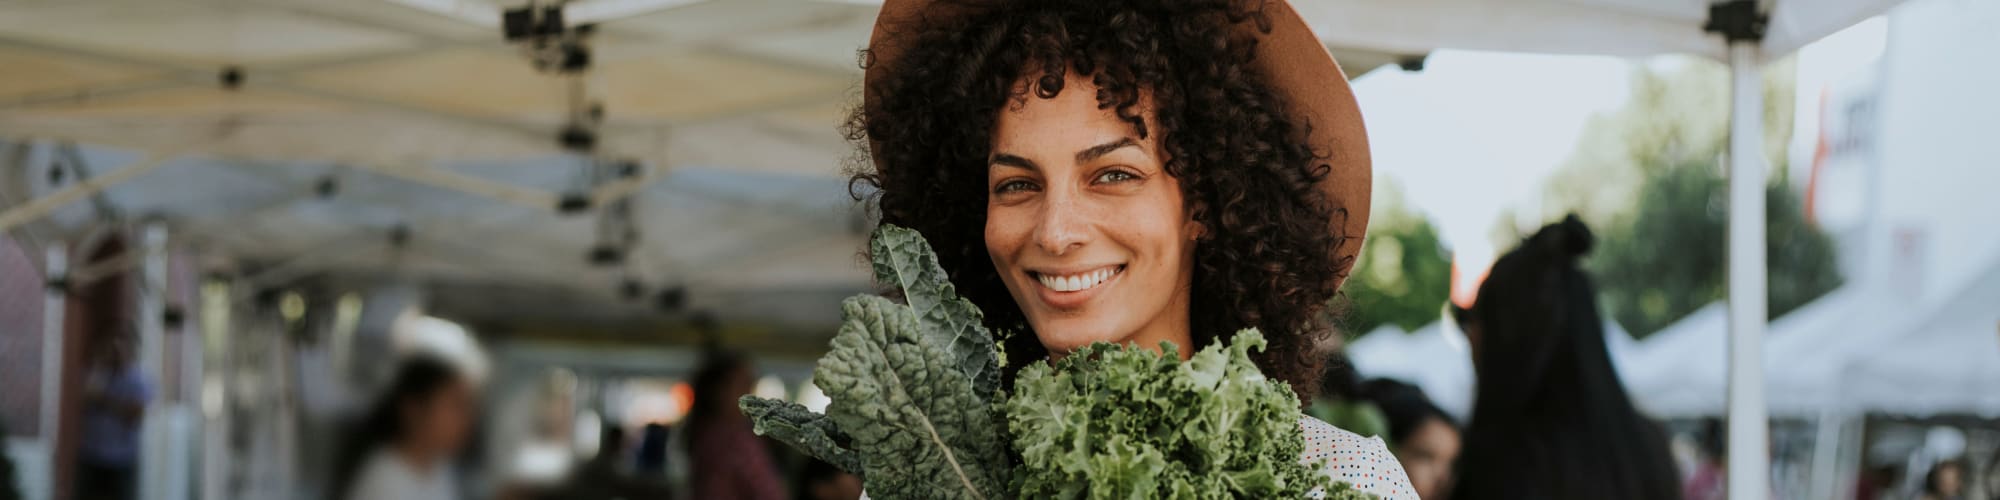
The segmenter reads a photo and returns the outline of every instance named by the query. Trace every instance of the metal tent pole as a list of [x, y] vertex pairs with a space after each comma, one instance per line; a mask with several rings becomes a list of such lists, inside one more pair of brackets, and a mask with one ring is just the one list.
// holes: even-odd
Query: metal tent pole
[[1724, 0], [1710, 5], [1705, 31], [1721, 35], [1727, 42], [1732, 85], [1728, 167], [1727, 283], [1729, 340], [1729, 362], [1727, 396], [1727, 495], [1730, 500], [1766, 499], [1772, 492], [1769, 482], [1768, 413], [1763, 380], [1763, 338], [1767, 320], [1766, 203], [1762, 113], [1764, 109], [1760, 56], [1768, 22], [1767, 7], [1772, 0]]
[[62, 241], [51, 240], [44, 245], [44, 279], [46, 284], [42, 317], [43, 321], [40, 408], [38, 437], [45, 447], [44, 476], [42, 493], [51, 496], [59, 490], [58, 443], [59, 430], [62, 425], [60, 414], [64, 343], [64, 324], [67, 299], [66, 294], [68, 263], [67, 245]]
[[1762, 86], [1758, 44], [1751, 41], [1731, 41], [1730, 62], [1733, 83], [1728, 164], [1728, 267], [1727, 271], [1729, 348], [1727, 443], [1728, 451], [1727, 491], [1729, 500], [1763, 499], [1769, 495], [1768, 416], [1764, 391], [1762, 346], [1767, 317], [1767, 293], [1765, 167], [1763, 163]]
[[170, 406], [164, 398], [166, 378], [166, 337], [164, 333], [164, 312], [166, 275], [167, 229], [164, 222], [153, 220], [139, 225], [140, 247], [126, 254], [140, 256], [136, 304], [137, 358], [141, 372], [154, 388], [154, 394], [146, 403], [141, 425], [141, 456], [138, 470], [139, 498], [153, 500], [170, 498], [164, 486], [167, 472], [179, 461], [167, 453], [171, 419]]

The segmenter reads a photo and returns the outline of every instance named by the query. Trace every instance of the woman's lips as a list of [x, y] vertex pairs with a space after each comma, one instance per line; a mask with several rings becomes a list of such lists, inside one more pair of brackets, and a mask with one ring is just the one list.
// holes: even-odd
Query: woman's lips
[[1082, 306], [1125, 271], [1125, 266], [1121, 264], [1101, 267], [1082, 271], [1058, 274], [1029, 271], [1030, 276], [1039, 284], [1038, 294], [1044, 303], [1057, 309], [1071, 309]]

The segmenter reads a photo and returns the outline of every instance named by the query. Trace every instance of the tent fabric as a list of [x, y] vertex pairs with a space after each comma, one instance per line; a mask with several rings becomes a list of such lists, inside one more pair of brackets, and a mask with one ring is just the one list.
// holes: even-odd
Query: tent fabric
[[1877, 412], [1908, 416], [1971, 415], [1987, 418], [2000, 417], [2000, 258], [1995, 258], [1993, 266], [1918, 321], [1906, 333], [1864, 346], [1859, 354], [1844, 361], [1841, 387], [1855, 405]]
[[[1380, 327], [1346, 346], [1346, 353], [1358, 372], [1364, 377], [1393, 379], [1416, 385], [1424, 390], [1435, 404], [1461, 422], [1470, 417], [1476, 386], [1476, 379], [1466, 338], [1453, 321], [1441, 320], [1407, 333], [1393, 326]], [[1613, 322], [1607, 322], [1605, 329], [1607, 347], [1622, 380], [1631, 380], [1634, 375], [1623, 360], [1634, 353], [1638, 346], [1627, 331]]]
[[[1774, 416], [1813, 416], [1828, 410], [1913, 416], [1966, 415], [1992, 417], [2000, 414], [2000, 348], [2000, 264], [1999, 256], [1989, 270], [1969, 281], [1966, 287], [1927, 310], [1911, 310], [1903, 301], [1868, 289], [1862, 284], [1850, 284], [1771, 322], [1765, 348], [1765, 380], [1768, 407]], [[1632, 356], [1619, 360], [1631, 393], [1648, 412], [1661, 417], [1719, 416], [1726, 408], [1727, 332], [1725, 308], [1718, 302], [1702, 308], [1639, 343]]]
[[[1895, 335], [1901, 316], [1891, 311], [1879, 311], [1869, 296], [1852, 286], [1838, 289], [1769, 323], [1764, 352], [1764, 373], [1767, 405], [1773, 415], [1810, 416], [1828, 408], [1842, 408], [1849, 404], [1844, 390], [1828, 382], [1839, 378], [1841, 366], [1878, 339]], [[1629, 358], [1620, 360], [1632, 374], [1625, 382], [1639, 405], [1654, 416], [1674, 418], [1721, 415], [1727, 405], [1728, 361], [1728, 334], [1726, 306], [1721, 301], [1703, 307], [1641, 341]]]
[[[1527, 0], [1503, 2], [1476, 0], [1341, 0], [1295, 2], [1302, 14], [1333, 46], [1422, 53], [1437, 49], [1456, 49], [1624, 56], [1642, 56], [1672, 53], [1693, 54], [1719, 59], [1727, 57], [1724, 40], [1703, 30], [1710, 2], [1702, 0]], [[1888, 10], [1901, 0], [1816, 0], [1806, 1], [1765, 1], [1771, 19], [1762, 50], [1766, 57], [1783, 56], [1815, 40]]]
[[[707, 168], [757, 181], [717, 199], [709, 191], [672, 187], [693, 178], [668, 176], [640, 191], [647, 261], [623, 270], [582, 266], [593, 224], [437, 187], [410, 185], [413, 178], [453, 174], [547, 200], [574, 185], [579, 159], [563, 151], [555, 137], [572, 114], [569, 77], [535, 69], [523, 46], [503, 43], [496, 23], [499, 6], [474, 2], [439, 11], [435, 2], [303, 2], [291, 0], [168, 3], [121, 0], [104, 2], [0, 2], [0, 65], [11, 69], [0, 85], [0, 137], [12, 143], [70, 141], [118, 150], [109, 160], [91, 162], [97, 176], [147, 153], [173, 153], [174, 161], [107, 195], [131, 210], [171, 220], [178, 235], [196, 235], [216, 261], [270, 265], [299, 263], [297, 273], [354, 275], [419, 274], [446, 287], [481, 291], [480, 313], [546, 312], [577, 318], [654, 318], [642, 303], [591, 306], [618, 298], [619, 280], [636, 275], [650, 286], [691, 285], [698, 304], [748, 308], [742, 297], [777, 297], [754, 307], [785, 311], [869, 286], [852, 254], [859, 242], [851, 200], [805, 208], [769, 201], [800, 193], [787, 186], [816, 183], [840, 195], [840, 170], [853, 151], [837, 129], [860, 75], [854, 54], [866, 40], [878, 7], [866, 1], [569, 1], [570, 12], [597, 25], [590, 41], [592, 69], [580, 80], [587, 97], [604, 105], [597, 157], [673, 171]], [[1709, 4], [1700, 0], [1295, 0], [1301, 13], [1354, 70], [1407, 61], [1441, 48], [1633, 56], [1673, 53], [1723, 57], [1721, 38], [1702, 31]], [[1896, 4], [1896, 0], [1773, 1], [1766, 55], [1782, 54]], [[418, 227], [418, 244], [394, 253], [380, 248], [381, 234], [400, 223]], [[312, 202], [310, 194], [326, 173], [344, 180], [340, 203]], [[93, 220], [87, 204], [72, 204], [50, 219], [70, 228]], [[836, 315], [823, 307], [785, 328], [825, 330]], [[0, 185], [37, 183], [45, 156]], [[240, 88], [221, 84], [224, 68], [242, 68]], [[46, 195], [60, 186], [37, 185], [25, 195]], [[508, 245], [482, 245], [503, 233]], [[745, 308], [741, 317], [767, 317]]]
[[1434, 404], [1459, 421], [1464, 422], [1470, 415], [1474, 391], [1474, 375], [1469, 351], [1462, 333], [1445, 321], [1440, 321], [1407, 333], [1392, 326], [1379, 328], [1347, 345], [1345, 349], [1350, 361], [1360, 375], [1370, 378], [1385, 378], [1398, 380], [1421, 387]]

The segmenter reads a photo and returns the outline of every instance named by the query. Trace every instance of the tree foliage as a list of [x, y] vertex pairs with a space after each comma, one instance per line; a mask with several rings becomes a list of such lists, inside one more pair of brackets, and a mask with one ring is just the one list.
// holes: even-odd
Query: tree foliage
[[1356, 265], [1342, 289], [1347, 301], [1346, 315], [1342, 322], [1345, 332], [1352, 336], [1364, 334], [1385, 325], [1394, 325], [1406, 330], [1414, 330], [1438, 320], [1450, 290], [1451, 261], [1437, 230], [1424, 215], [1407, 207], [1395, 183], [1383, 182], [1385, 189], [1378, 189], [1364, 248]]
[[[1637, 336], [1646, 336], [1707, 304], [1726, 298], [1728, 82], [1726, 70], [1712, 63], [1692, 60], [1643, 68], [1635, 75], [1632, 99], [1623, 109], [1594, 119], [1569, 164], [1550, 184], [1549, 193], [1557, 210], [1578, 212], [1598, 231], [1601, 242], [1585, 265], [1597, 278], [1605, 312]], [[1785, 176], [1784, 144], [1791, 132], [1791, 63], [1782, 61], [1766, 71], [1764, 120], [1767, 163], [1776, 174], [1766, 185], [1770, 316], [1778, 317], [1840, 286], [1832, 240], [1806, 219], [1798, 193]]]

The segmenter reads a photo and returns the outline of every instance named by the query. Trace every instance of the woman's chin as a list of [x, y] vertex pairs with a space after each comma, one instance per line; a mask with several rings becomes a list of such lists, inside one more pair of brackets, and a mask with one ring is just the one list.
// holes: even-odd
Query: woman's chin
[[1090, 328], [1089, 322], [1074, 322], [1074, 320], [1034, 327], [1034, 336], [1042, 341], [1042, 348], [1048, 348], [1048, 353], [1056, 359], [1097, 342], [1118, 342], [1118, 337], [1103, 333], [1108, 331], [1101, 328]]
[[1063, 320], [1036, 324], [1035, 331], [1038, 339], [1053, 357], [1059, 357], [1098, 342], [1120, 342], [1125, 336], [1106, 333], [1116, 331], [1104, 325], [1106, 321], [1091, 321], [1092, 318], [1064, 318]]

